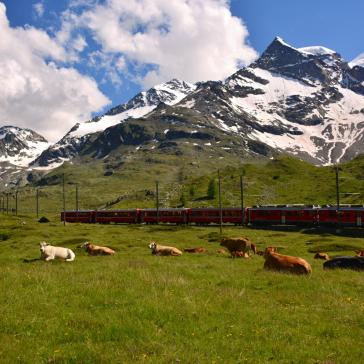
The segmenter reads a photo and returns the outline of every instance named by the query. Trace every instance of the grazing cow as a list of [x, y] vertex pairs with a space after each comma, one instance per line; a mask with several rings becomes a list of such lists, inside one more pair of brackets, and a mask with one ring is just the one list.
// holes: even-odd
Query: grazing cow
[[196, 248], [184, 248], [184, 252], [193, 253], [203, 253], [207, 252], [207, 249], [206, 249], [202, 247], [198, 247]]
[[182, 252], [178, 249], [174, 247], [160, 245], [155, 242], [151, 242], [149, 245], [149, 247], [152, 251], [153, 256], [154, 255], [173, 256], [178, 256], [182, 255]]
[[356, 250], [355, 252], [357, 257], [364, 257], [364, 250]]
[[356, 256], [355, 257], [349, 256], [343, 256], [341, 257], [336, 257], [330, 260], [323, 263], [323, 268], [326, 269], [334, 269], [339, 268], [344, 269], [348, 269], [364, 271], [364, 257]]
[[114, 255], [115, 253], [115, 251], [110, 248], [96, 245], [92, 244], [89, 242], [85, 242], [79, 247], [81, 248], [85, 248], [86, 252], [90, 255], [94, 256], [101, 255]]
[[247, 238], [239, 237], [241, 238], [230, 238], [222, 239], [220, 245], [226, 247], [229, 251], [232, 257], [236, 256], [236, 252], [239, 252], [248, 253], [249, 250], [252, 250], [256, 255], [256, 246]]
[[42, 259], [46, 261], [55, 260], [53, 259], [58, 258], [69, 262], [75, 260], [75, 256], [74, 252], [70, 249], [66, 248], [53, 246], [48, 244], [45, 242], [41, 242], [40, 244], [41, 258]]
[[318, 252], [314, 255], [314, 259], [329, 260], [330, 258], [328, 254], [326, 253]]
[[283, 255], [275, 252], [273, 247], [267, 247], [264, 254], [265, 261], [264, 265], [264, 269], [290, 273], [297, 274], [310, 274], [312, 271], [310, 264], [305, 260], [301, 258], [292, 256]]

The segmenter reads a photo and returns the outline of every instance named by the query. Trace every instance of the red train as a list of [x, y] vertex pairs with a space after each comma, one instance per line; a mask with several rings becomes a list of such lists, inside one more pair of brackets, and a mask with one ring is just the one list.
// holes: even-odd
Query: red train
[[[229, 224], [241, 225], [243, 221], [247, 225], [281, 225], [334, 226], [339, 225], [343, 226], [360, 227], [364, 224], [364, 205], [341, 205], [339, 211], [333, 206], [293, 205], [269, 205], [265, 206], [258, 206], [248, 207], [243, 210], [240, 208], [222, 208], [222, 223]], [[206, 225], [220, 223], [220, 210], [217, 208], [164, 208], [162, 209], [136, 209], [114, 210], [96, 210], [66, 211], [61, 213], [61, 221], [65, 220], [68, 222], [91, 223], [119, 223], [138, 224], [143, 223], [152, 224], [161, 223]]]

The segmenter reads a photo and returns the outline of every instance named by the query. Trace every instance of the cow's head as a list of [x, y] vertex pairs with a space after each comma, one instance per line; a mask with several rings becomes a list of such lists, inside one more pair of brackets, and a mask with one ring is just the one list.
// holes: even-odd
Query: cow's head
[[227, 246], [225, 244], [227, 239], [224, 239], [224, 238], [220, 240], [220, 246], [225, 246], [223, 247]]
[[149, 248], [153, 251], [155, 250], [157, 245], [156, 242], [152, 242], [149, 244]]
[[271, 247], [267, 247], [264, 252], [264, 257], [268, 257], [270, 254], [275, 253], [277, 252], [277, 248], [273, 246], [269, 246]]
[[45, 251], [45, 247], [49, 245], [48, 243], [44, 242], [40, 242], [40, 251], [43, 253]]
[[87, 248], [90, 244], [90, 242], [85, 242], [78, 247], [82, 248]]
[[364, 250], [357, 250], [355, 251], [356, 255], [356, 256], [360, 257], [364, 257]]

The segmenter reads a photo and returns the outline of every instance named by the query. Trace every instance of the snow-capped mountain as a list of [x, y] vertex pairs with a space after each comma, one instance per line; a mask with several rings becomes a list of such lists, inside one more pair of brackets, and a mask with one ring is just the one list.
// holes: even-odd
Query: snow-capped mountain
[[[140, 93], [128, 102], [112, 109], [104, 115], [75, 125], [60, 141], [46, 150], [31, 165], [35, 167], [52, 168], [78, 155], [104, 156], [122, 144], [135, 145], [154, 142], [153, 148], [159, 149], [159, 144], [178, 143], [184, 138], [187, 145], [189, 139], [208, 134], [210, 141], [201, 145], [214, 147], [211, 141], [216, 140], [216, 148], [226, 148], [247, 154], [270, 155], [274, 151], [289, 153], [316, 164], [323, 165], [348, 160], [364, 152], [364, 69], [361, 55], [348, 64], [336, 51], [320, 46], [295, 48], [277, 36], [257, 61], [242, 69], [223, 81], [209, 81], [192, 85], [175, 79]], [[223, 139], [221, 133], [227, 136], [234, 147], [217, 143]], [[140, 118], [138, 124], [132, 122]]]
[[104, 115], [82, 123], [78, 123], [58, 142], [43, 152], [32, 164], [34, 166], [53, 168], [70, 159], [77, 155], [84, 145], [89, 141], [93, 134], [101, 132], [130, 118], [139, 118], [144, 116], [153, 111], [156, 107], [162, 103], [169, 105], [175, 105], [187, 95], [195, 90], [197, 86], [173, 78], [171, 81], [156, 86], [146, 91], [140, 93], [126, 103], [111, 109]]
[[50, 144], [44, 137], [29, 129], [24, 129], [12, 126], [0, 127], [0, 162], [7, 162], [15, 166], [22, 167], [27, 167], [31, 161], [38, 157]]
[[210, 82], [203, 85], [183, 100], [182, 104], [215, 117], [217, 126], [241, 137], [243, 143], [254, 141], [264, 144], [276, 150], [287, 152], [317, 164], [328, 164], [350, 159], [364, 151], [364, 77], [352, 68], [335, 51], [322, 47], [293, 48], [280, 38], [276, 38], [258, 60], [246, 68], [240, 70], [222, 83]]

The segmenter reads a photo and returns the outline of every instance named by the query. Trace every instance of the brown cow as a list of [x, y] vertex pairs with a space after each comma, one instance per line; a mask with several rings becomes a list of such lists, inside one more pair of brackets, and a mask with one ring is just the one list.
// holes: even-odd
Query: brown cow
[[355, 251], [356, 255], [356, 256], [360, 257], [364, 257], [364, 250], [357, 250]]
[[195, 248], [186, 248], [185, 247], [184, 252], [193, 253], [203, 253], [207, 252], [207, 249], [206, 249], [202, 247], [199, 247]]
[[182, 255], [182, 252], [178, 249], [176, 247], [166, 246], [160, 245], [155, 242], [151, 242], [149, 245], [149, 247], [152, 251], [153, 256], [154, 255], [169, 256], [178, 256]]
[[230, 238], [222, 239], [220, 245], [226, 247], [229, 251], [232, 257], [234, 257], [236, 253], [236, 252], [240, 252], [247, 253], [251, 250], [256, 254], [256, 248], [255, 244], [251, 242], [248, 238], [240, 237], [238, 238]]
[[310, 274], [312, 271], [310, 264], [305, 260], [301, 258], [297, 257], [284, 255], [274, 252], [273, 247], [267, 247], [264, 254], [265, 261], [264, 265], [264, 269], [277, 271], [290, 273], [297, 274]]
[[93, 256], [102, 255], [114, 255], [115, 253], [115, 251], [110, 248], [107, 247], [99, 246], [92, 244], [89, 242], [84, 242], [80, 247], [85, 249], [88, 254]]
[[314, 259], [329, 260], [330, 258], [328, 254], [326, 253], [318, 252], [314, 255]]

